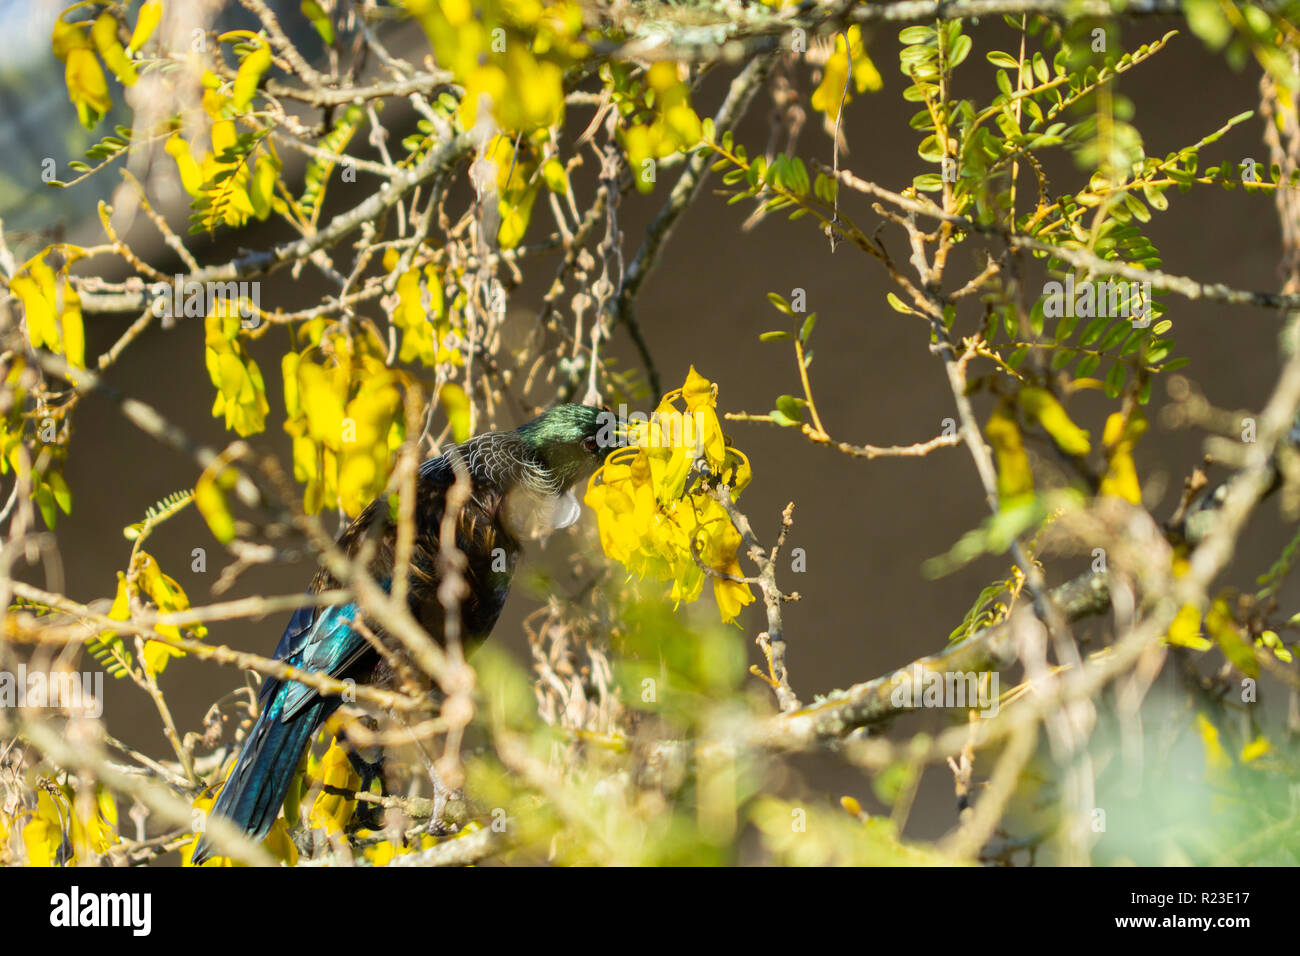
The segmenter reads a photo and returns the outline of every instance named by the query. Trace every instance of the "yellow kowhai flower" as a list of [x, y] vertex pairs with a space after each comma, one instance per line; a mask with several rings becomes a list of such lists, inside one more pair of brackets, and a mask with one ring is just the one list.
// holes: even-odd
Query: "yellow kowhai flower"
[[294, 477], [305, 484], [304, 506], [308, 513], [339, 506], [354, 517], [386, 487], [392, 456], [404, 440], [405, 420], [402, 414], [402, 390], [409, 380], [385, 366], [386, 349], [376, 330], [367, 323], [350, 334], [309, 323], [305, 329], [310, 343], [301, 353], [288, 352], [282, 361], [287, 418], [284, 427], [294, 440]]
[[128, 87], [134, 85], [138, 78], [135, 68], [118, 38], [118, 20], [111, 12], [103, 11], [91, 25], [91, 39], [100, 56], [122, 84]]
[[423, 26], [439, 65], [451, 71], [465, 90], [457, 117], [463, 128], [470, 129], [478, 122], [481, 102], [489, 105], [497, 126], [510, 133], [561, 124], [564, 113], [563, 71], [588, 49], [575, 41], [582, 27], [582, 10], [577, 4], [475, 0], [404, 0], [405, 9]]
[[[191, 605], [185, 592], [178, 582], [162, 572], [155, 558], [142, 550], [134, 556], [130, 575], [119, 572], [116, 596], [108, 616], [115, 620], [127, 620], [131, 617], [133, 599], [152, 603], [161, 614], [188, 610]], [[155, 676], [162, 674], [171, 658], [186, 656], [184, 651], [163, 641], [149, 640], [145, 642], [143, 665], [148, 673]], [[130, 657], [124, 653], [122, 637], [113, 631], [103, 631], [93, 639], [101, 648], [118, 648], [118, 657]], [[154, 629], [169, 641], [179, 640], [183, 634], [179, 626], [159, 624]], [[204, 625], [196, 623], [185, 628], [196, 639], [201, 639], [208, 634]]]
[[824, 66], [821, 82], [810, 98], [810, 105], [816, 110], [823, 113], [832, 125], [838, 117], [842, 102], [846, 106], [853, 95], [845, 90], [851, 62], [853, 83], [858, 93], [881, 90], [883, 83], [882, 78], [871, 60], [866, 53], [859, 26], [853, 25], [846, 31], [848, 39], [847, 46], [844, 33], [838, 34], [834, 42], [834, 50]]
[[84, 327], [79, 295], [68, 278], [68, 267], [84, 255], [80, 248], [66, 244], [57, 244], [48, 247], [29, 260], [9, 282], [9, 288], [23, 303], [28, 337], [33, 347], [45, 347], [53, 352], [63, 354], [69, 363], [78, 368], [85, 368]]
[[1226, 770], [1232, 766], [1232, 761], [1221, 743], [1218, 728], [1202, 713], [1197, 713], [1196, 718], [1197, 728], [1202, 740], [1205, 758], [1207, 775]]
[[1135, 504], [1141, 504], [1141, 489], [1132, 452], [1138, 440], [1147, 431], [1147, 422], [1141, 411], [1135, 408], [1126, 419], [1122, 412], [1113, 413], [1108, 418], [1104, 429], [1103, 442], [1107, 450], [1108, 466], [1099, 488], [1099, 494], [1116, 496]]
[[692, 367], [683, 388], [667, 393], [650, 419], [631, 422], [627, 429], [628, 446], [613, 452], [589, 482], [584, 501], [595, 511], [603, 551], [635, 575], [672, 582], [669, 598], [680, 605], [698, 599], [707, 576], [713, 580], [715, 596], [723, 622], [731, 622], [754, 597], [747, 584], [728, 579], [741, 576], [737, 554], [742, 540], [725, 509], [705, 484], [705, 479], [724, 482], [738, 495], [752, 476], [747, 457], [727, 444], [716, 413], [717, 387]]
[[37, 809], [22, 831], [22, 838], [27, 851], [29, 865], [43, 867], [59, 866], [79, 862], [91, 854], [103, 854], [119, 840], [116, 830], [118, 817], [115, 799], [107, 790], [97, 789], [92, 811], [88, 819], [82, 820], [77, 814], [77, 800], [69, 787], [41, 786], [37, 794]]
[[212, 410], [213, 417], [224, 417], [226, 427], [243, 436], [262, 432], [269, 409], [263, 376], [257, 363], [248, 353], [239, 338], [242, 322], [240, 311], [245, 305], [245, 299], [232, 303], [225, 299], [219, 299], [205, 321], [205, 362], [211, 381], [218, 389]]
[[[77, 110], [79, 120], [85, 128], [90, 129], [112, 108], [112, 102], [103, 70], [92, 49], [92, 24], [88, 21], [69, 23], [64, 21], [62, 14], [55, 22], [51, 39], [52, 52], [65, 64], [65, 79], [70, 101]], [[101, 33], [101, 40], [107, 38]]]
[[[648, 193], [653, 190], [655, 179], [650, 173], [654, 161], [693, 149], [701, 141], [703, 125], [690, 102], [689, 87], [682, 77], [677, 64], [670, 61], [658, 61], [645, 74], [646, 95], [644, 100], [654, 113], [654, 120], [645, 124], [630, 125], [621, 131], [622, 141], [638, 190]], [[640, 105], [641, 97], [619, 89], [613, 73], [608, 71], [605, 76], [615, 87], [615, 98], [623, 111], [632, 112]]]
[[1021, 432], [1012, 406], [1009, 401], [1004, 400], [996, 406], [985, 427], [985, 434], [994, 450], [997, 468], [997, 484], [1000, 506], [1004, 511], [1023, 503], [1033, 497], [1034, 479], [1028, 456], [1024, 449]]
[[1241, 753], [1241, 759], [1242, 763], [1250, 763], [1269, 753], [1272, 749], [1270, 741], [1266, 737], [1259, 735], [1252, 741], [1244, 746]]
[[314, 827], [320, 827], [333, 834], [342, 833], [354, 812], [356, 799], [330, 790], [355, 791], [361, 785], [362, 779], [353, 767], [344, 748], [335, 739], [321, 759], [317, 772], [322, 788], [313, 803], [309, 816], [309, 823]]
[[[419, 361], [431, 368], [444, 363], [459, 367], [465, 362], [459, 350], [459, 340], [453, 331], [444, 296], [443, 279], [431, 262], [422, 269], [409, 268], [398, 277], [395, 287], [398, 302], [391, 312], [391, 323], [402, 332], [399, 359], [403, 362]], [[396, 249], [389, 249], [384, 255], [384, 267], [390, 273], [397, 268], [401, 256]]]

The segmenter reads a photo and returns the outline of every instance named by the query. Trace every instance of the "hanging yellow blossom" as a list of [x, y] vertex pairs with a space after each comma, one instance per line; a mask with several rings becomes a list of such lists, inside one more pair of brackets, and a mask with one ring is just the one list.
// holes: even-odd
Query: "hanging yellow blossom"
[[334, 739], [312, 775], [320, 780], [322, 788], [314, 801], [308, 818], [311, 826], [322, 828], [333, 834], [341, 833], [351, 819], [356, 803], [355, 798], [338, 791], [355, 792], [363, 781], [351, 764], [346, 750]]
[[90, 21], [65, 22], [62, 15], [55, 21], [51, 42], [53, 54], [65, 64], [65, 80], [70, 100], [76, 109], [80, 123], [87, 129], [93, 128], [112, 107], [112, 100], [109, 94], [106, 78], [92, 47]]
[[1126, 421], [1123, 412], [1112, 413], [1108, 418], [1104, 429], [1103, 443], [1107, 450], [1108, 467], [1099, 487], [1099, 494], [1116, 496], [1136, 505], [1141, 504], [1141, 489], [1133, 457], [1134, 446], [1147, 429], [1147, 422], [1140, 410], [1134, 408]]
[[[115, 600], [107, 616], [115, 620], [127, 620], [131, 617], [133, 601], [154, 607], [159, 613], [179, 612], [190, 608], [188, 597], [179, 583], [163, 572], [154, 556], [140, 550], [134, 557], [129, 573], [118, 572], [118, 582]], [[119, 668], [131, 660], [121, 635], [114, 631], [103, 631], [90, 640], [91, 651], [113, 671], [113, 661]], [[184, 651], [164, 641], [149, 640], [145, 642], [143, 665], [149, 674], [157, 676], [164, 672], [171, 658], [186, 656]], [[153, 629], [168, 641], [178, 641], [182, 636], [182, 627], [160, 624]], [[205, 637], [207, 632], [204, 625], [197, 623], [185, 627], [188, 636], [198, 639]]]
[[119, 840], [116, 830], [118, 817], [116, 803], [111, 793], [101, 788], [96, 790], [92, 810], [88, 818], [83, 820], [79, 815], [80, 804], [70, 787], [58, 787], [48, 782], [37, 791], [37, 809], [21, 832], [30, 866], [45, 867], [71, 865], [84, 860], [91, 854], [103, 854]]
[[985, 434], [994, 450], [997, 466], [997, 484], [1000, 506], [1005, 509], [1025, 502], [1033, 494], [1034, 480], [1027, 454], [1024, 449], [1020, 429], [1012, 406], [1005, 400], [998, 404], [985, 427]]
[[101, 58], [123, 85], [128, 87], [134, 85], [138, 78], [136, 71], [118, 37], [119, 25], [115, 16], [106, 10], [96, 18], [91, 28], [91, 39]]
[[690, 89], [678, 65], [670, 61], [658, 61], [646, 73], [644, 91], [627, 73], [626, 67], [615, 65], [602, 68], [602, 76], [612, 91], [614, 100], [625, 115], [638, 114], [649, 108], [650, 116], [648, 122], [632, 123], [622, 130], [622, 140], [637, 189], [648, 194], [654, 189], [654, 162], [691, 149], [701, 142], [703, 124], [690, 103]]
[[452, 73], [464, 90], [457, 119], [464, 128], [473, 128], [480, 120], [480, 109], [488, 108], [497, 127], [510, 133], [525, 132], [562, 123], [564, 112], [563, 71], [589, 51], [577, 38], [583, 26], [582, 7], [566, 0], [404, 0], [405, 9], [423, 26], [438, 64]]
[[258, 38], [256, 47], [244, 56], [233, 83], [231, 103], [235, 111], [242, 113], [248, 108], [263, 76], [270, 68], [272, 61], [272, 54], [266, 42]]
[[152, 35], [161, 19], [162, 13], [162, 3], [157, 0], [148, 0], [139, 8], [136, 24], [134, 28], [127, 47], [128, 52], [133, 53], [141, 49]]
[[866, 53], [859, 26], [853, 25], [847, 29], [848, 42], [846, 46], [844, 33], [836, 34], [834, 48], [823, 69], [821, 82], [811, 96], [810, 103], [813, 109], [823, 113], [829, 123], [834, 124], [838, 117], [841, 104], [847, 105], [853, 93], [844, 89], [849, 79], [850, 61], [852, 70], [852, 84], [858, 93], [881, 90], [883, 83], [882, 78]]
[[1232, 760], [1222, 745], [1218, 728], [1202, 713], [1198, 713], [1196, 717], [1197, 728], [1201, 737], [1204, 750], [1207, 775], [1229, 769], [1232, 765]]
[[730, 579], [742, 576], [737, 554], [742, 541], [723, 505], [712, 495], [703, 478], [723, 482], [735, 496], [748, 484], [751, 474], [747, 457], [726, 443], [716, 412], [717, 387], [692, 368], [682, 389], [667, 394], [649, 419], [628, 423], [628, 446], [612, 453], [590, 481], [584, 500], [596, 512], [603, 551], [635, 574], [672, 582], [670, 597], [676, 604], [698, 599], [706, 576], [711, 578], [722, 621], [730, 622], [755, 598], [747, 583]]
[[240, 311], [244, 304], [243, 300], [232, 302], [225, 298], [219, 298], [205, 321], [205, 360], [211, 380], [218, 390], [212, 410], [213, 417], [224, 417], [226, 427], [243, 436], [261, 432], [265, 426], [265, 417], [269, 410], [263, 377], [257, 364], [249, 355], [240, 340], [242, 321]]
[[[444, 363], [456, 366], [463, 365], [464, 360], [459, 350], [460, 341], [452, 326], [444, 295], [442, 277], [432, 262], [422, 269], [410, 268], [398, 277], [395, 287], [397, 302], [391, 313], [391, 322], [402, 333], [398, 358], [403, 362], [418, 361], [431, 368]], [[397, 268], [400, 258], [398, 251], [390, 248], [384, 255], [384, 268], [390, 272]]]
[[9, 282], [9, 288], [23, 303], [28, 337], [33, 347], [45, 347], [64, 356], [71, 366], [85, 368], [84, 326], [79, 296], [68, 276], [68, 267], [84, 255], [80, 248], [65, 244], [57, 244], [48, 247], [29, 260]]
[[1062, 451], [1073, 456], [1087, 455], [1091, 448], [1089, 434], [1074, 423], [1058, 400], [1046, 389], [1035, 387], [1025, 387], [1018, 392], [1017, 400], [1029, 420], [1038, 423], [1048, 434]]
[[376, 330], [367, 323], [349, 333], [321, 321], [303, 326], [309, 343], [301, 353], [289, 352], [282, 361], [287, 418], [284, 428], [293, 437], [295, 479], [305, 484], [304, 507], [309, 513], [340, 506], [353, 517], [386, 488], [392, 458], [405, 435], [405, 420], [402, 414], [402, 391], [407, 382], [403, 375], [385, 366], [386, 349]]

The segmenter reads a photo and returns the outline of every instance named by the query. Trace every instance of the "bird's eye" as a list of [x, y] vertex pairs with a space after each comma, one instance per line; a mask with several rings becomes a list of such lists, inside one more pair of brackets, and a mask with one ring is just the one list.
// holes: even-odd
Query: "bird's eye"
[[593, 435], [590, 435], [583, 438], [582, 443], [583, 447], [590, 453], [595, 454], [599, 447], [599, 442], [597, 437]]

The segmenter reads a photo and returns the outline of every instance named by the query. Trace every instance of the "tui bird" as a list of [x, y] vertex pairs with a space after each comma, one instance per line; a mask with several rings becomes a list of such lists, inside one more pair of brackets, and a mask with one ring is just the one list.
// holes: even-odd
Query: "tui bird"
[[[457, 545], [467, 561], [464, 573], [469, 589], [459, 611], [468, 648], [488, 637], [503, 607], [522, 542], [575, 523], [581, 510], [571, 488], [594, 471], [613, 442], [604, 426], [609, 413], [593, 407], [563, 403], [513, 431], [484, 433], [421, 464], [416, 484], [415, 541], [409, 567], [409, 606], [412, 614], [436, 641], [443, 638], [443, 609], [437, 597], [440, 530], [447, 493], [460, 470], [467, 471], [473, 490], [458, 519]], [[297, 682], [266, 678], [260, 696], [260, 714], [211, 812], [240, 826], [253, 840], [265, 837], [278, 813], [291, 781], [315, 731], [343, 702]], [[299, 608], [293, 615], [273, 656], [305, 671], [384, 686], [395, 678], [389, 663], [352, 625], [360, 611], [355, 603], [333, 606]], [[397, 531], [386, 495], [371, 503], [339, 537], [339, 547], [355, 557], [367, 540], [374, 543], [368, 569], [379, 585], [390, 587]], [[340, 586], [334, 576], [322, 567], [311, 582], [310, 594]], [[196, 866], [212, 855], [212, 846], [202, 837], [191, 859]], [[400, 655], [400, 646], [372, 624], [372, 630], [386, 646]]]

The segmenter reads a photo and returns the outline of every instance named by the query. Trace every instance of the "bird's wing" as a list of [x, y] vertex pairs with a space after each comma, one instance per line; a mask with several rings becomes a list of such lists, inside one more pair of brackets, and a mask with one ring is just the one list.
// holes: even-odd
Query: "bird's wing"
[[[356, 603], [324, 607], [304, 607], [295, 612], [277, 648], [276, 658], [303, 670], [337, 677], [347, 671], [371, 646], [351, 625], [357, 614]], [[281, 720], [286, 722], [319, 697], [317, 690], [297, 682], [288, 681], [284, 692]], [[262, 692], [264, 700], [273, 689], [273, 682], [268, 681]]]

